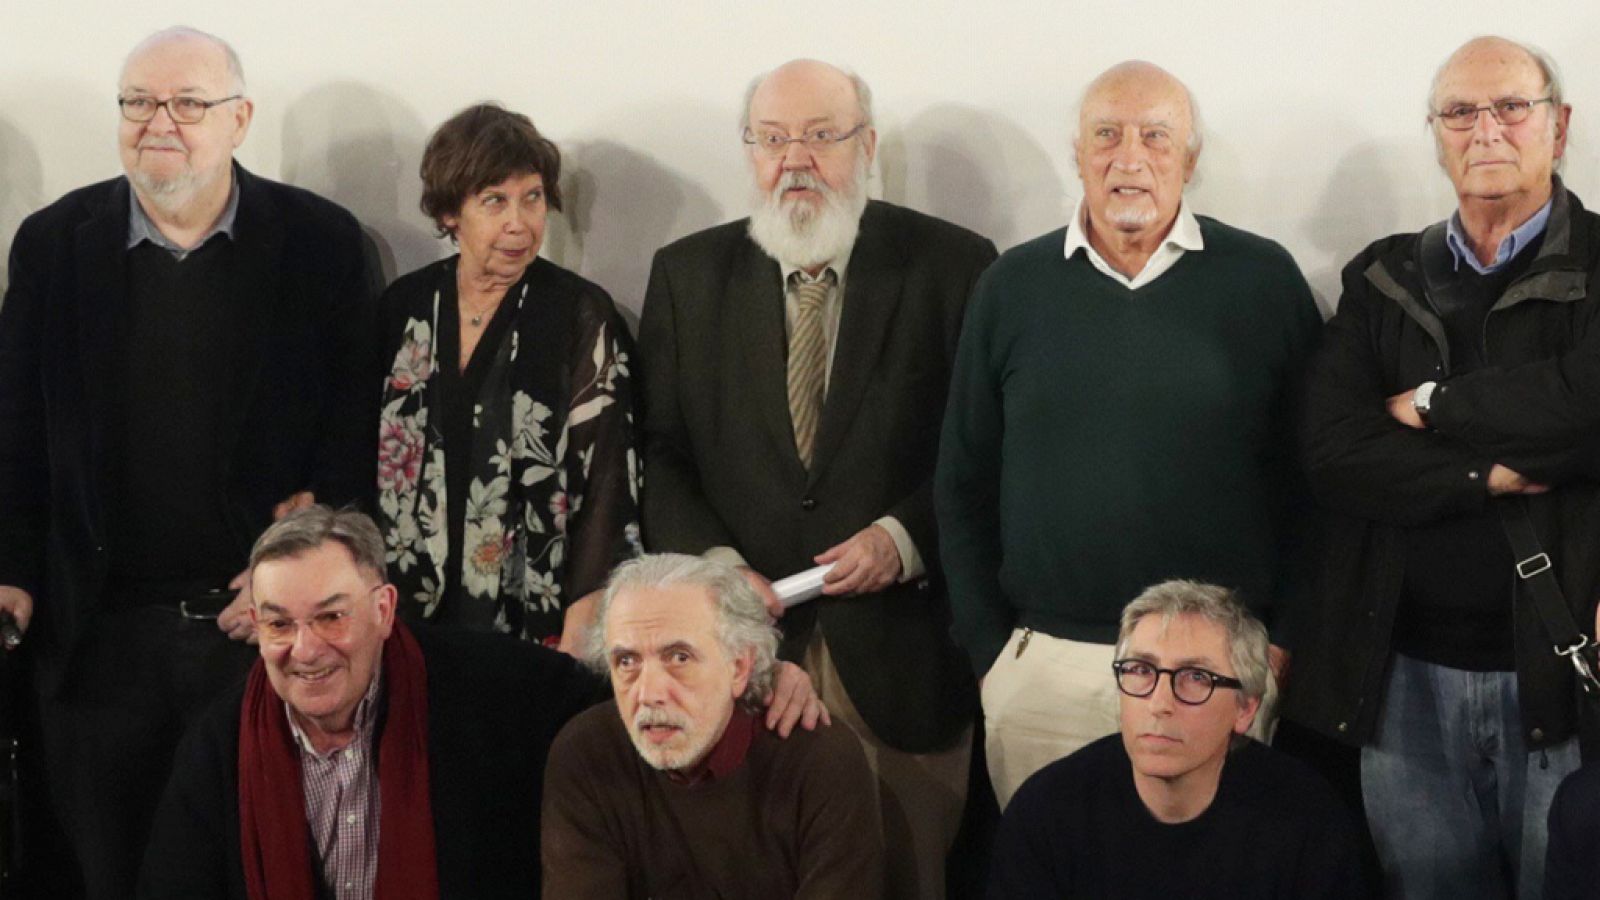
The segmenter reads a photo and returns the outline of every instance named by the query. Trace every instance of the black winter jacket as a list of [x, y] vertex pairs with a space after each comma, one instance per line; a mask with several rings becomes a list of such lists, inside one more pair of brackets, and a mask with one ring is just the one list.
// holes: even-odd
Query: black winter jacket
[[[1342, 270], [1343, 296], [1309, 368], [1300, 447], [1311, 486], [1325, 513], [1313, 606], [1305, 614], [1284, 709], [1287, 717], [1350, 744], [1368, 743], [1375, 732], [1405, 568], [1405, 529], [1500, 503], [1524, 501], [1490, 498], [1486, 486], [1492, 464], [1502, 464], [1554, 490], [1525, 502], [1577, 623], [1593, 628], [1600, 572], [1600, 297], [1600, 222], [1557, 179], [1549, 222], [1538, 255], [1492, 306], [1483, 331], [1487, 366], [1453, 378], [1444, 328], [1430, 301], [1422, 259], [1444, 252], [1445, 225], [1375, 241]], [[1552, 640], [1519, 581], [1514, 602], [1515, 652], [1524, 736], [1532, 748], [1563, 741], [1579, 729], [1580, 693], [1570, 663], [1552, 653]], [[1432, 379], [1440, 383], [1431, 403], [1430, 430], [1410, 429], [1388, 416], [1384, 400]]]

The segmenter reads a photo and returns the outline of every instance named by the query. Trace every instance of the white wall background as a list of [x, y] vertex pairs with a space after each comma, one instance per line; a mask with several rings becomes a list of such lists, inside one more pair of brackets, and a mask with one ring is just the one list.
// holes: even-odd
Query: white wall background
[[1156, 0], [959, 3], [942, 0], [825, 0], [780, 4], [715, 1], [679, 4], [633, 0], [276, 0], [252, 3], [182, 0], [0, 0], [0, 247], [26, 214], [73, 188], [118, 173], [114, 92], [122, 56], [144, 35], [168, 24], [186, 23], [228, 37], [243, 58], [257, 117], [239, 160], [254, 171], [319, 191], [351, 209], [377, 239], [390, 278], [446, 253], [417, 209], [417, 165], [429, 130], [467, 103], [491, 98], [527, 114], [563, 148], [568, 212], [552, 225], [544, 254], [609, 288], [621, 305], [638, 311], [652, 251], [677, 236], [744, 214], [748, 184], [735, 126], [741, 94], [749, 77], [794, 56], [814, 56], [856, 68], [875, 88], [881, 142], [873, 194], [951, 219], [993, 238], [1002, 249], [1060, 225], [1079, 188], [1069, 155], [1071, 109], [1087, 80], [1115, 61], [1136, 57], [1158, 62], [1191, 85], [1206, 118], [1206, 146], [1190, 196], [1197, 210], [1281, 241], [1293, 252], [1326, 308], [1336, 300], [1338, 267], [1371, 239], [1443, 218], [1454, 204], [1423, 124], [1425, 92], [1434, 69], [1453, 48], [1476, 33], [1498, 33], [1539, 44], [1562, 64], [1575, 110], [1566, 178], [1580, 195], [1600, 206], [1600, 1], [1553, 0], [1523, 5], [1487, 0], [1302, 3]]

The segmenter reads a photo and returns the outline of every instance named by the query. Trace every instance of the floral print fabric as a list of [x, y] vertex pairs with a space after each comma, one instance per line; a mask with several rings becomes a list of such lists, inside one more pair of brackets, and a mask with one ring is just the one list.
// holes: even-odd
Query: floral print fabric
[[[458, 591], [471, 600], [494, 604], [494, 628], [551, 643], [560, 636], [565, 606], [600, 586], [614, 563], [638, 553], [638, 458], [633, 444], [629, 335], [604, 292], [540, 260], [502, 302], [514, 304], [514, 325], [499, 346], [478, 348], [495, 355], [476, 398], [471, 459], [446, 459], [438, 390], [441, 297], [453, 304], [453, 292], [436, 284], [428, 303], [409, 305], [384, 386], [379, 442], [379, 508], [391, 579], [400, 587], [402, 611], [413, 617], [433, 618], [445, 602], [451, 528], [463, 529]], [[446, 466], [470, 466], [464, 521], [448, 522]], [[572, 282], [593, 288], [587, 296], [557, 289], [541, 297], [543, 282], [570, 289]], [[454, 261], [446, 261], [438, 278], [455, 279]]]

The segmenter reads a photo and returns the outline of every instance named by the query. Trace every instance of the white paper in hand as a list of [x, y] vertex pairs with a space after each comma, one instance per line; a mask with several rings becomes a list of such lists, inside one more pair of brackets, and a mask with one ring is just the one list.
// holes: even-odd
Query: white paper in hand
[[816, 598], [821, 595], [826, 575], [834, 565], [830, 563], [812, 568], [772, 583], [772, 588], [786, 609]]

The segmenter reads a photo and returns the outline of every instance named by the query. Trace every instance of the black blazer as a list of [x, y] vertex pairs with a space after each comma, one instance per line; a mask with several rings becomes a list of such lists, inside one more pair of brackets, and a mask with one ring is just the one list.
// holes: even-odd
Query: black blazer
[[976, 704], [975, 684], [964, 656], [949, 637], [949, 606], [940, 572], [930, 489], [951, 367], [967, 298], [980, 273], [997, 256], [992, 242], [949, 223], [890, 204], [870, 201], [848, 264], [840, 329], [810, 472], [799, 462], [787, 403], [784, 301], [780, 266], [749, 239], [745, 219], [689, 236], [660, 250], [654, 259], [640, 331], [646, 458], [642, 527], [649, 550], [700, 553], [716, 545], [733, 546], [763, 575], [779, 578], [814, 566], [813, 556], [887, 514], [902, 522], [928, 565], [928, 577], [868, 596], [820, 599], [791, 610], [782, 620], [784, 657], [797, 659], [820, 616], [836, 667], [857, 709], [880, 740], [911, 753], [947, 748], [971, 720]]
[[[111, 463], [116, 457], [116, 373], [127, 321], [126, 246], [132, 192], [126, 179], [120, 177], [71, 192], [23, 222], [11, 247], [9, 287], [0, 310], [0, 585], [20, 586], [34, 595], [36, 609], [29, 639], [44, 689], [58, 689], [80, 635], [107, 587]], [[306, 191], [258, 178], [236, 165], [240, 196], [234, 231], [239, 291], [249, 294], [250, 328], [241, 340], [251, 364], [240, 367], [226, 426], [234, 449], [222, 468], [230, 537], [240, 549], [241, 568], [255, 537], [270, 522], [272, 506], [298, 491], [312, 490], [319, 500], [336, 504], [366, 500], [375, 485], [376, 394], [370, 377], [376, 334], [371, 280], [366, 274], [360, 229], [349, 212]]]

